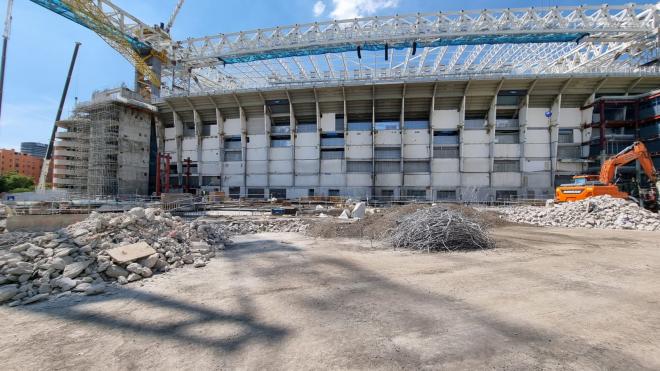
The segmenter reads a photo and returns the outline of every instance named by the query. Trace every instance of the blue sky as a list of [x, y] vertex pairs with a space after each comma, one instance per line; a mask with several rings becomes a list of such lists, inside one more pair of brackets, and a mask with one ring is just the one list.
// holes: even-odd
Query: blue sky
[[[68, 115], [76, 98], [88, 101], [93, 91], [118, 86], [123, 83], [132, 88], [134, 74], [132, 66], [94, 33], [27, 0], [15, 0], [11, 36], [9, 42], [0, 132], [0, 148], [18, 148], [22, 141], [48, 141], [75, 41], [82, 43], [71, 84], [64, 115]], [[583, 3], [600, 3], [595, 1], [502, 0], [497, 1], [365, 0], [257, 0], [245, 1], [223, 0], [186, 0], [172, 30], [174, 40], [213, 34], [338, 18], [350, 18], [359, 16], [490, 8], [568, 5]], [[116, 4], [149, 24], [167, 22], [177, 0], [113, 0]], [[0, 4], [0, 20], [5, 20], [6, 0]], [[627, 1], [608, 1], [609, 4], [619, 4]]]

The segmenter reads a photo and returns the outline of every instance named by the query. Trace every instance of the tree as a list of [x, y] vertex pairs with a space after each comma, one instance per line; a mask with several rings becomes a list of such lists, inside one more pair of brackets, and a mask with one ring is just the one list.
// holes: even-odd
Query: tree
[[34, 190], [34, 182], [32, 178], [13, 172], [0, 176], [0, 192], [23, 192], [30, 191]]

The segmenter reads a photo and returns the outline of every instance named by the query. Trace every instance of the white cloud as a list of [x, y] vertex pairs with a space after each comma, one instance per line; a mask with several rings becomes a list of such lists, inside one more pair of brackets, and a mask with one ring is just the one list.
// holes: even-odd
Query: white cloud
[[325, 10], [326, 6], [324, 2], [320, 0], [314, 4], [313, 9], [314, 16], [317, 17], [321, 16]]
[[332, 0], [333, 5], [334, 7], [330, 14], [331, 17], [335, 19], [348, 19], [373, 15], [380, 10], [394, 8], [398, 6], [400, 0]]

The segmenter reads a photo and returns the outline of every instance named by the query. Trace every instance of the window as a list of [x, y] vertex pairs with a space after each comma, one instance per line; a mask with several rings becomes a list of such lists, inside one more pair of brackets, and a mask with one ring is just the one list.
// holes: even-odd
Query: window
[[495, 136], [495, 143], [502, 144], [515, 144], [519, 143], [519, 132], [517, 131], [511, 131], [513, 132], [505, 131], [496, 131]]
[[224, 148], [227, 149], [241, 149], [241, 138], [239, 137], [225, 137], [224, 144]]
[[375, 123], [375, 130], [399, 130], [400, 128], [400, 122], [398, 121], [380, 121]]
[[280, 123], [271, 125], [271, 133], [274, 134], [290, 134], [290, 126], [288, 122], [286, 123]]
[[372, 129], [372, 123], [370, 122], [348, 122], [348, 131], [371, 131]]
[[407, 190], [406, 191], [406, 197], [410, 199], [426, 199], [426, 191], [422, 189], [422, 190], [413, 189], [409, 189]]
[[344, 150], [342, 149], [322, 149], [321, 152], [321, 158], [322, 160], [343, 159], [344, 157]]
[[309, 133], [316, 132], [317, 130], [316, 123], [298, 123], [296, 129], [298, 133]]
[[458, 144], [459, 142], [458, 131], [450, 130], [440, 130], [438, 131], [434, 131], [433, 140], [433, 144]]
[[184, 123], [183, 126], [183, 136], [186, 137], [195, 137], [195, 127], [194, 123]]
[[439, 200], [456, 200], [456, 191], [454, 190], [439, 190], [437, 191], [436, 192], [436, 199]]
[[343, 132], [344, 128], [344, 115], [342, 114], [339, 114], [335, 115], [335, 131], [339, 132]]
[[381, 197], [388, 197], [390, 198], [394, 196], [394, 190], [390, 189], [384, 189], [380, 191]]
[[375, 169], [377, 173], [400, 173], [400, 163], [398, 162], [394, 162], [390, 161], [382, 162], [377, 161], [376, 164], [376, 169]]
[[494, 160], [494, 164], [493, 169], [494, 172], [519, 172], [520, 170], [520, 161], [518, 160]]
[[263, 188], [248, 188], [247, 193], [247, 197], [250, 198], [254, 198], [263, 199], [264, 197], [264, 193], [265, 193]]
[[308, 189], [308, 197], [313, 197], [315, 194], [315, 190], [313, 189]]
[[577, 159], [581, 158], [581, 147], [579, 146], [558, 146], [557, 149], [557, 157], [561, 159]]
[[429, 121], [427, 120], [412, 120], [410, 121], [406, 120], [405, 122], [404, 120], [404, 129], [410, 129], [408, 130], [417, 129], [428, 129], [429, 127]]
[[271, 139], [271, 147], [290, 147], [291, 145], [291, 141], [288, 139]]
[[574, 134], [573, 129], [559, 129], [558, 138], [558, 143], [573, 143], [574, 141]]
[[242, 153], [239, 151], [225, 151], [224, 158], [225, 162], [242, 161]]
[[202, 136], [211, 136], [211, 129], [214, 124], [210, 123], [204, 123], [204, 124], [202, 127]]
[[458, 158], [459, 156], [459, 150], [458, 146], [452, 146], [450, 147], [434, 147], [433, 152], [433, 157], [436, 158]]
[[240, 196], [240, 187], [229, 187], [229, 197], [232, 198], [239, 198]]
[[499, 190], [497, 191], [496, 192], [496, 200], [513, 200], [517, 199], [518, 195], [517, 196], [517, 191], [513, 190]]
[[392, 148], [387, 147], [383, 148], [375, 148], [375, 158], [378, 159], [400, 159], [401, 157], [401, 148], [399, 147]]
[[273, 197], [279, 199], [286, 199], [286, 189], [282, 188], [272, 188], [268, 191], [270, 191], [270, 197], [273, 198]]
[[347, 164], [347, 172], [350, 173], [371, 173], [373, 168], [372, 166], [372, 162], [370, 161], [347, 161], [346, 166]]
[[430, 166], [428, 161], [405, 161], [403, 165], [404, 172], [407, 173], [429, 173], [430, 171]]
[[343, 147], [344, 145], [344, 139], [343, 134], [333, 133], [326, 133], [321, 135], [321, 146], [330, 147]]
[[470, 119], [465, 118], [464, 127], [466, 129], [483, 129], [485, 126], [485, 119], [481, 118], [477, 119], [474, 118]]
[[328, 191], [328, 195], [331, 196], [339, 196], [340, 194], [340, 190], [338, 189], [329, 189]]

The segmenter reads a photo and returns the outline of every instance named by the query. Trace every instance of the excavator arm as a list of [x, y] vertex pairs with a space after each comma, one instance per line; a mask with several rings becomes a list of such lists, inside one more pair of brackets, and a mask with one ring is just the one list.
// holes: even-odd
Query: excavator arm
[[655, 183], [657, 180], [657, 171], [654, 166], [652, 159], [644, 143], [637, 141], [620, 152], [616, 155], [606, 160], [602, 165], [599, 177], [600, 182], [611, 185], [614, 179], [617, 167], [625, 165], [636, 160], [638, 160], [644, 172], [651, 182]]

